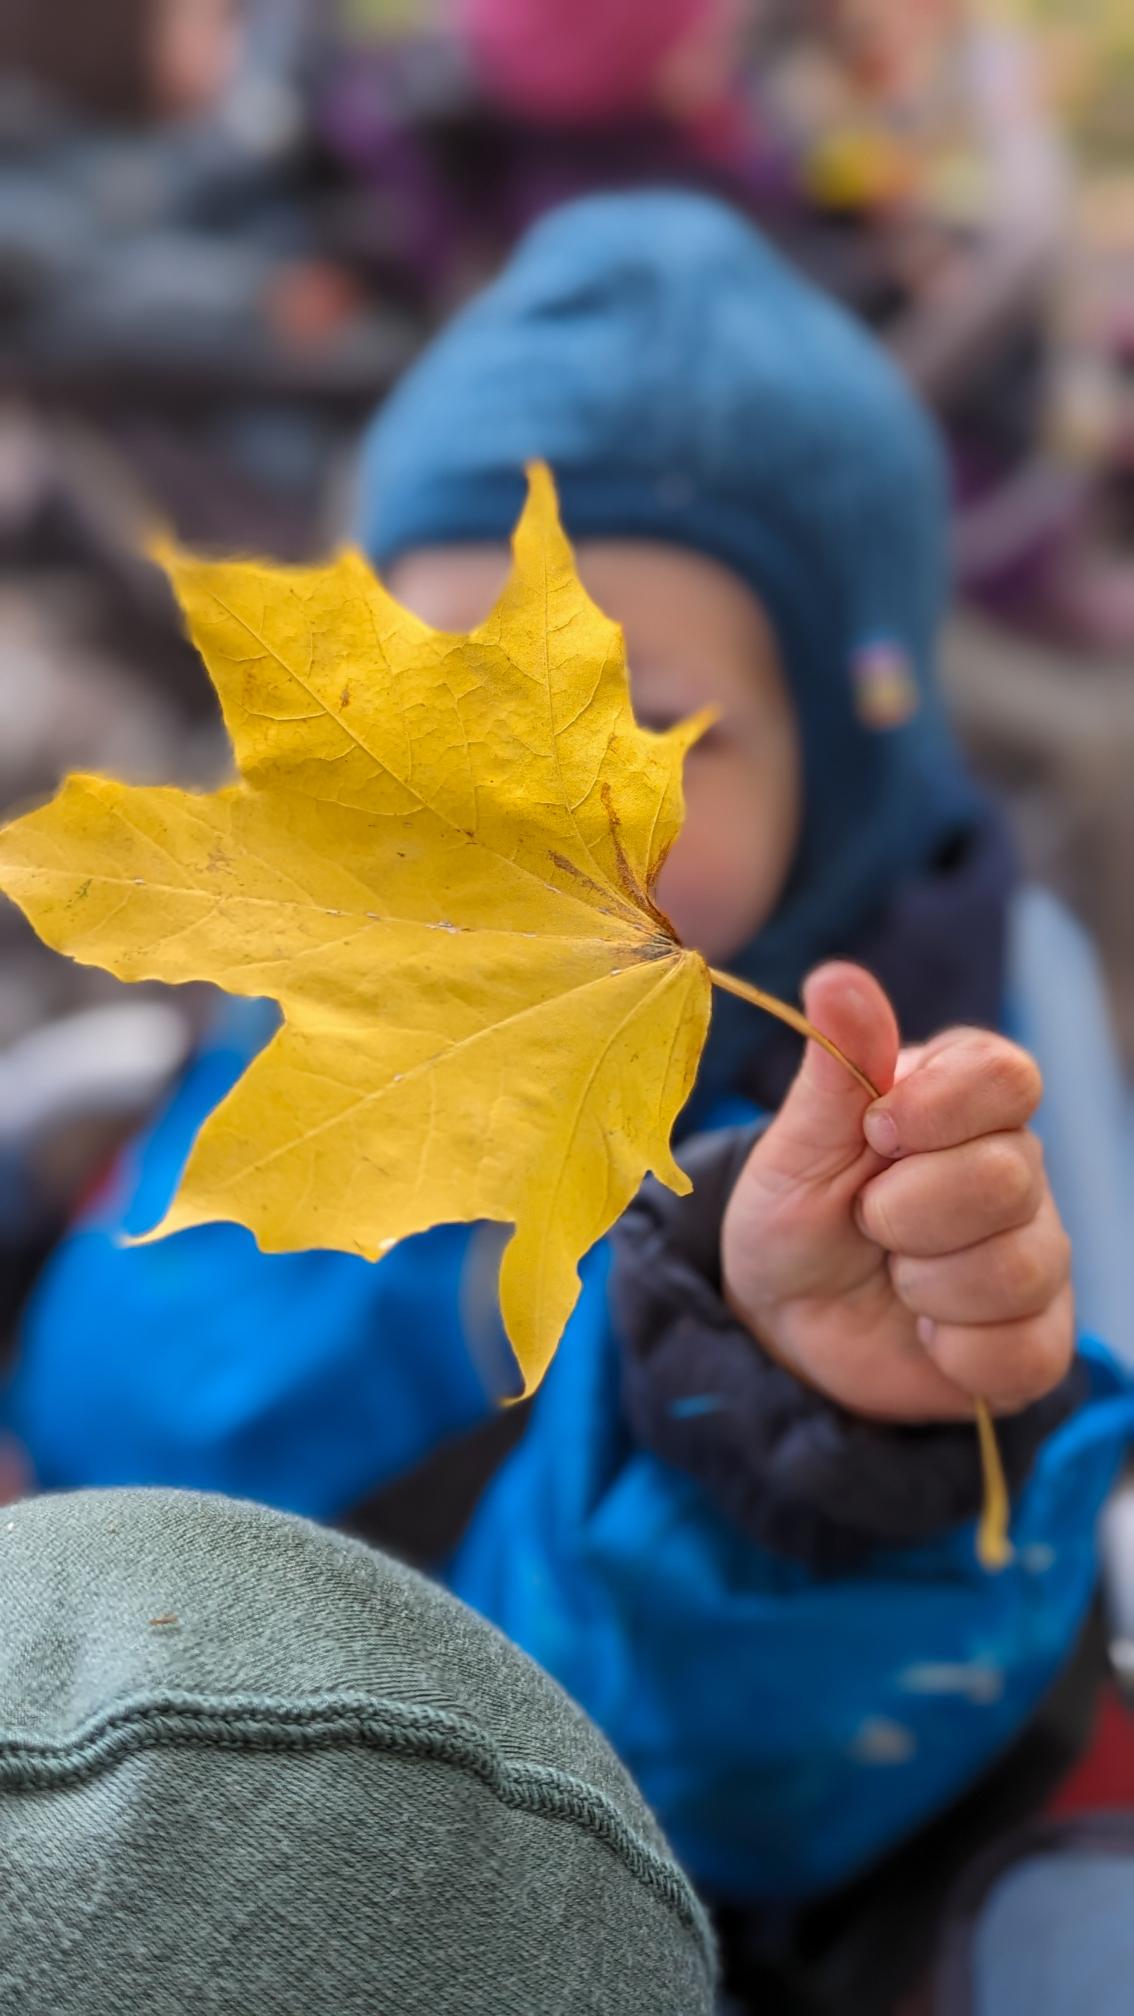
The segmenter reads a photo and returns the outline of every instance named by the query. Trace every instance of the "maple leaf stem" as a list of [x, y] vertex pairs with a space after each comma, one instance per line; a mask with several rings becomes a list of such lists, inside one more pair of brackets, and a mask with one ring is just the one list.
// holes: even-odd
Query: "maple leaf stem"
[[878, 1089], [866, 1075], [834, 1042], [815, 1027], [800, 1011], [754, 985], [715, 968], [710, 968], [710, 978], [715, 985], [784, 1022], [802, 1036], [817, 1043], [843, 1066], [857, 1081], [873, 1100], [880, 1096]]
[[[995, 1429], [987, 1403], [979, 1397], [974, 1404], [982, 1473], [982, 1509], [977, 1538], [977, 1554], [982, 1566], [991, 1571], [1005, 1567], [1013, 1556], [1008, 1534], [1010, 1502]], [[831, 1039], [818, 1030], [800, 1011], [754, 985], [711, 966], [710, 977], [715, 986], [777, 1018], [811, 1041], [816, 1042], [851, 1074], [873, 1100], [881, 1095], [870, 1079]]]
[[982, 1566], [991, 1571], [999, 1571], [1011, 1562], [1014, 1552], [1008, 1535], [1010, 1501], [994, 1425], [987, 1403], [979, 1397], [975, 1402], [975, 1413], [981, 1460], [983, 1502], [977, 1537], [977, 1555]]

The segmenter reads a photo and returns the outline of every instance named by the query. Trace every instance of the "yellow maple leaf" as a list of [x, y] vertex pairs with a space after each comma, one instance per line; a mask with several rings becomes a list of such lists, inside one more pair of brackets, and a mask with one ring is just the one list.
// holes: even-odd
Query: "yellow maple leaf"
[[528, 1388], [542, 1377], [578, 1293], [578, 1260], [623, 1211], [649, 1169], [679, 1192], [690, 1187], [669, 1150], [671, 1127], [691, 1088], [709, 1022], [710, 979], [702, 957], [680, 945], [650, 893], [682, 819], [681, 764], [702, 723], [651, 735], [632, 718], [621, 633], [582, 590], [546, 468], [536, 466], [515, 538], [513, 574], [489, 619], [467, 637], [436, 633], [396, 603], [357, 552], [303, 571], [165, 555], [191, 631], [220, 696], [241, 780], [209, 796], [73, 776], [53, 803], [9, 826], [0, 843], [0, 882], [50, 945], [126, 979], [212, 980], [235, 994], [272, 996], [283, 1010], [283, 1027], [200, 1131], [171, 1209], [153, 1236], [221, 1218], [247, 1224], [265, 1252], [331, 1247], [375, 1259], [401, 1238], [439, 1223], [494, 1218], [516, 1226], [501, 1268], [501, 1311]]

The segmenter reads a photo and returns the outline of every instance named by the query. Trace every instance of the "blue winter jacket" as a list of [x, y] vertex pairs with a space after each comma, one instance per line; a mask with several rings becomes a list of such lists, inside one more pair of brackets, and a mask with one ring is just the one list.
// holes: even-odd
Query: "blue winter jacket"
[[[803, 1899], [847, 1879], [955, 1797], [1019, 1733], [1069, 1654], [1095, 1588], [1094, 1522], [1134, 1425], [1134, 1401], [1105, 1353], [1087, 1346], [1088, 1398], [1043, 1445], [1014, 1511], [1015, 1564], [996, 1577], [976, 1566], [971, 1521], [919, 1547], [875, 1547], [850, 1568], [792, 1558], [748, 1537], [700, 1482], [632, 1439], [620, 1402], [625, 1347], [609, 1308], [609, 1241], [585, 1263], [583, 1295], [525, 1437], [490, 1489], [447, 1575], [452, 1588], [537, 1658], [590, 1711], [626, 1759], [696, 1879], [722, 1897]], [[238, 1227], [199, 1228], [152, 1247], [122, 1248], [116, 1234], [148, 1225], [161, 1213], [199, 1123], [267, 1032], [271, 1017], [242, 1007], [192, 1068], [152, 1132], [132, 1151], [111, 1192], [57, 1254], [29, 1314], [5, 1422], [26, 1444], [46, 1488], [131, 1482], [206, 1487], [332, 1520], [487, 1413], [510, 1376], [494, 1298], [495, 1228], [444, 1228], [408, 1242], [377, 1266], [328, 1253], [264, 1257]], [[836, 1476], [814, 1487], [819, 1517], [837, 1523], [842, 1495]], [[917, 1493], [902, 1487], [895, 1517], [918, 1523]], [[850, 1452], [852, 1478], [878, 1456]], [[699, 1395], [677, 1410], [695, 1425]]]

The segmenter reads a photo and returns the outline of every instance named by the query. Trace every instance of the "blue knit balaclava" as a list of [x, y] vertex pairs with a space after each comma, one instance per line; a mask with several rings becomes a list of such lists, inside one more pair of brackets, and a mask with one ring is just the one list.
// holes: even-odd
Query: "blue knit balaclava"
[[[932, 428], [875, 341], [792, 270], [743, 218], [704, 196], [660, 191], [585, 199], [551, 214], [529, 233], [498, 280], [455, 319], [407, 376], [374, 423], [363, 451], [360, 540], [380, 569], [408, 550], [458, 541], [506, 541], [522, 504], [524, 462], [546, 458], [558, 482], [566, 527], [575, 540], [627, 536], [669, 542], [719, 559], [755, 590], [773, 626], [801, 732], [805, 819], [793, 867], [775, 914], [732, 966], [777, 992], [793, 995], [811, 964], [849, 943], [906, 878], [920, 876], [972, 816], [977, 801], [944, 720], [932, 669], [946, 586], [947, 514], [942, 460]], [[752, 1012], [719, 1003], [707, 1067], [718, 1088], [734, 1076], [744, 1047], [760, 1040]]]

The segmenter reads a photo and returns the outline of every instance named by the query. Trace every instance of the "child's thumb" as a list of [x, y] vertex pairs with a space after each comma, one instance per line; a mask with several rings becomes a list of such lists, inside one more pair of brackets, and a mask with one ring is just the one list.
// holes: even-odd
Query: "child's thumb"
[[[862, 1124], [872, 1097], [840, 1061], [812, 1040], [774, 1125], [779, 1168], [800, 1181], [825, 1179], [855, 1161], [866, 1147]], [[804, 985], [803, 1004], [808, 1018], [882, 1094], [892, 1086], [899, 1050], [899, 1033], [893, 1008], [880, 985], [865, 969], [843, 962], [831, 962], [813, 971]]]

